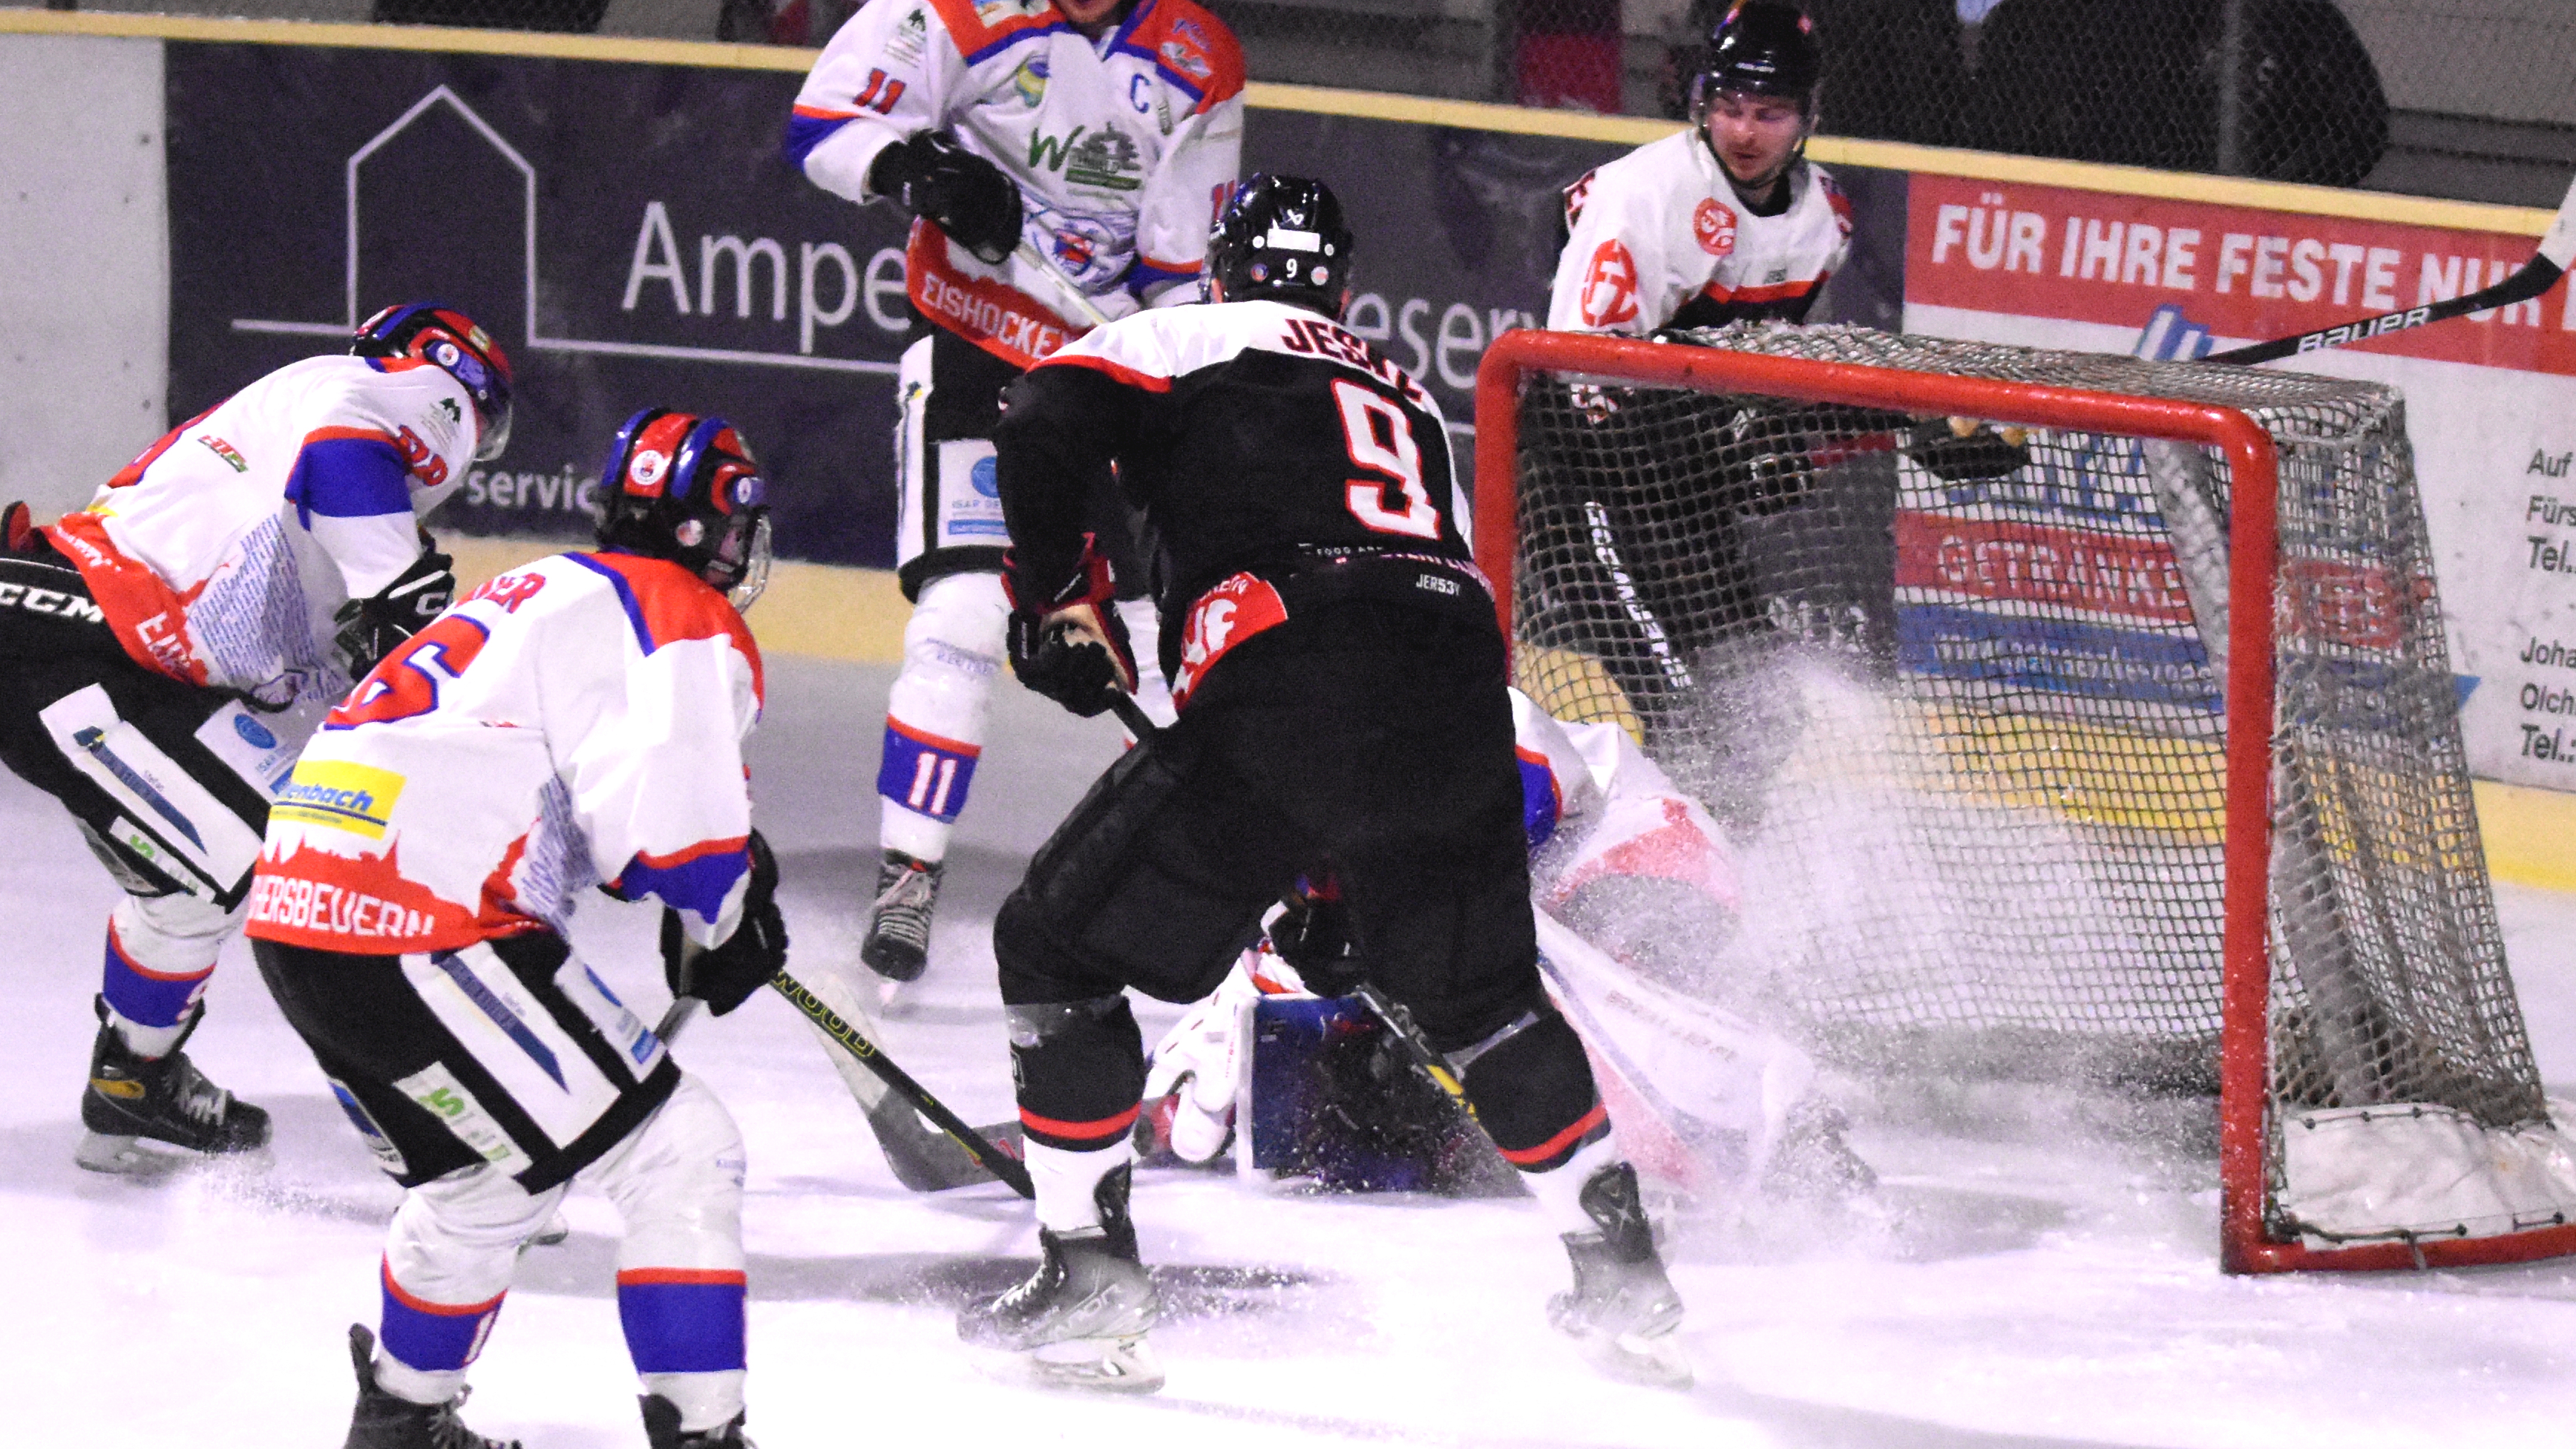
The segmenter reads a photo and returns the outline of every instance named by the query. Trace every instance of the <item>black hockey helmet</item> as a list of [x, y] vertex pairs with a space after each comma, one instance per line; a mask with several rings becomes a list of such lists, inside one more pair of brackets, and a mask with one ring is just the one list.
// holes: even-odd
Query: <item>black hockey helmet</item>
[[603, 549], [672, 560], [729, 595], [737, 610], [747, 610], [765, 587], [771, 560], [769, 514], [762, 477], [746, 443], [724, 418], [647, 408], [623, 423], [610, 448], [599, 488], [602, 510], [597, 537]]
[[1705, 67], [1692, 79], [1690, 114], [1695, 123], [1704, 115], [1709, 100], [1719, 92], [1734, 92], [1795, 101], [1812, 122], [1823, 69], [1823, 53], [1810, 18], [1790, 0], [1734, 0], [1712, 31]]
[[1348, 280], [1354, 241], [1337, 198], [1322, 182], [1295, 176], [1256, 172], [1236, 188], [1217, 218], [1211, 233], [1208, 268], [1227, 302], [1266, 298], [1311, 308], [1337, 318]]
[[510, 436], [512, 368], [508, 358], [495, 339], [465, 314], [438, 301], [390, 305], [356, 328], [349, 351], [352, 356], [382, 359], [407, 358], [430, 362], [453, 376], [472, 398], [478, 414], [480, 433], [474, 459], [485, 462], [501, 456]]

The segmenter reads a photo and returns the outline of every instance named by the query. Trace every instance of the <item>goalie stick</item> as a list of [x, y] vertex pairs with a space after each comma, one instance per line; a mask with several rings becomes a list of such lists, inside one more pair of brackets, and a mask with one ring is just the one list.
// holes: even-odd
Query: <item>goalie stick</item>
[[2572, 184], [2534, 255], [2504, 281], [2464, 296], [2209, 355], [2207, 362], [2254, 364], [2373, 339], [2455, 317], [2529, 301], [2546, 293], [2576, 260], [2576, 184]]
[[[916, 1192], [942, 1191], [999, 1179], [1024, 1198], [1035, 1192], [1024, 1167], [999, 1141], [1013, 1140], [1018, 1124], [1006, 1121], [979, 1130], [968, 1125], [885, 1056], [868, 1033], [851, 1022], [866, 1017], [854, 1000], [828, 1002], [815, 989], [782, 969], [767, 983], [790, 1001], [833, 1046], [833, 1064], [867, 1119], [889, 1166], [903, 1187]], [[654, 1030], [667, 1044], [703, 1004], [686, 994], [676, 997]], [[925, 1117], [940, 1129], [932, 1132], [921, 1124]]]

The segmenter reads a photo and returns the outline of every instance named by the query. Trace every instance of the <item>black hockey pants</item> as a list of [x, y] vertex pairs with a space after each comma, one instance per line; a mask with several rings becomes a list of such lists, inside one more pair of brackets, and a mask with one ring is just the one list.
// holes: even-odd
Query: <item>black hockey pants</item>
[[1114, 994], [1129, 986], [1166, 1001], [1190, 1002], [1214, 989], [1269, 907], [1304, 873], [1332, 872], [1345, 903], [1352, 936], [1378, 985], [1410, 1008], [1436, 1048], [1449, 1052], [1492, 1044], [1467, 1070], [1467, 1088], [1496, 1144], [1527, 1167], [1552, 1164], [1524, 1156], [1598, 1116], [1593, 1084], [1580, 1043], [1546, 1000], [1537, 969], [1522, 805], [1500, 639], [1489, 620], [1357, 600], [1314, 609], [1238, 645], [1208, 671], [1176, 725], [1123, 756], [1042, 848], [996, 918], [995, 945], [1004, 1002], [1014, 1009], [1014, 1055], [1024, 1121], [1041, 1140], [1081, 1149], [1133, 1118], [1144, 1071], [1133, 1022]]
[[[218, 833], [238, 841], [246, 828], [253, 851], [265, 826], [268, 798], [199, 738], [209, 719], [229, 702], [225, 694], [174, 680], [135, 663], [120, 646], [75, 568], [41, 543], [27, 552], [0, 553], [0, 758], [14, 774], [61, 800], [80, 823], [93, 849], [130, 894], [148, 897], [183, 891], [227, 912], [247, 894], [250, 860], [239, 852], [209, 853]], [[75, 764], [43, 715], [92, 689], [104, 694], [93, 714], [139, 730], [142, 741], [129, 744], [76, 728], [71, 736], [92, 739], [92, 770]], [[161, 779], [172, 772], [185, 777], [229, 820], [191, 820], [191, 804]]]

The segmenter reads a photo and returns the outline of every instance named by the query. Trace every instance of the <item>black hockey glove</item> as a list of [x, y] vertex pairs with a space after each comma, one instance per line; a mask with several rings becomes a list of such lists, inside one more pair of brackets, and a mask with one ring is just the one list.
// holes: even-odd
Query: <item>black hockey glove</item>
[[335, 643], [353, 680], [364, 677], [388, 654], [443, 613], [454, 601], [456, 585], [450, 556], [428, 547], [403, 574], [372, 598], [348, 600], [334, 613]]
[[991, 162], [964, 149], [948, 132], [933, 130], [884, 148], [869, 168], [868, 187], [875, 194], [894, 197], [905, 210], [932, 223], [987, 264], [998, 264], [1009, 258], [1021, 239], [1023, 220], [1021, 193], [1016, 183]]
[[1288, 908], [1270, 927], [1271, 944], [1279, 957], [1298, 972], [1308, 990], [1326, 996], [1340, 994], [1358, 974], [1352, 960], [1348, 916], [1337, 892], [1328, 884], [1320, 890], [1301, 888], [1283, 899]]
[[1996, 425], [1963, 417], [1953, 417], [1943, 421], [1928, 421], [1915, 428], [1903, 451], [1942, 482], [1955, 483], [1994, 480], [2011, 476], [2031, 461], [2024, 428]]
[[1111, 691], [1133, 693], [1138, 671], [1127, 629], [1115, 606], [1115, 581], [1110, 566], [1087, 534], [1078, 572], [1048, 599], [1034, 603], [1023, 600], [1024, 581], [1016, 576], [1014, 559], [1006, 559], [1004, 581], [1012, 606], [1008, 632], [1009, 661], [1022, 684], [1083, 717], [1093, 717], [1109, 708]]
[[687, 940], [677, 911], [666, 907], [662, 915], [660, 944], [666, 980], [674, 996], [696, 996], [718, 1017], [729, 1013], [775, 976], [787, 960], [788, 934], [775, 899], [779, 871], [773, 853], [756, 829], [749, 834], [750, 881], [736, 930], [716, 947], [699, 949]]

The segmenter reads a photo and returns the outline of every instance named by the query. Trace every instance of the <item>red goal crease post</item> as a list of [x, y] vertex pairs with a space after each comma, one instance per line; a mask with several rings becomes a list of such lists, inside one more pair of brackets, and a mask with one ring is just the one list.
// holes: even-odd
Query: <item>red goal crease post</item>
[[2481, 1265], [2576, 1253], [2576, 1162], [2544, 1099], [2510, 980], [2478, 842], [2421, 506], [2394, 389], [2297, 375], [1904, 337], [1851, 327], [1737, 326], [1674, 343], [1537, 331], [1506, 333], [1485, 353], [1476, 389], [1476, 542], [1523, 689], [1560, 717], [1619, 720], [1726, 824], [1746, 875], [1743, 928], [1713, 953], [1709, 990], [1750, 994], [1840, 1065], [2013, 1075], [2042, 1062], [2087, 1082], [2218, 1095], [2222, 1266], [2231, 1272]]

